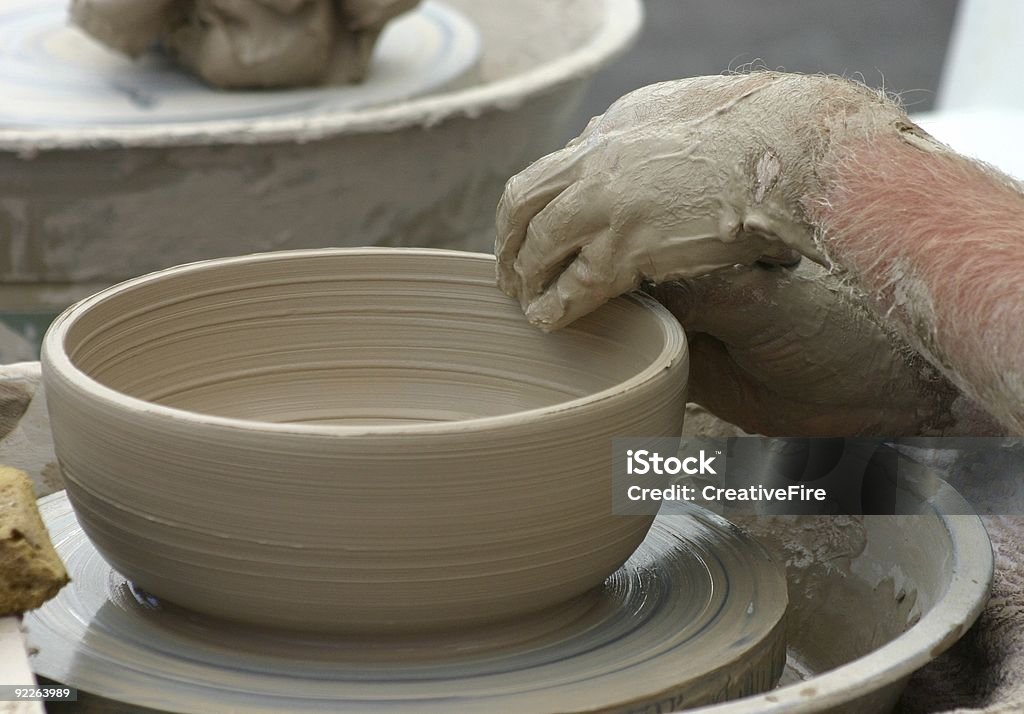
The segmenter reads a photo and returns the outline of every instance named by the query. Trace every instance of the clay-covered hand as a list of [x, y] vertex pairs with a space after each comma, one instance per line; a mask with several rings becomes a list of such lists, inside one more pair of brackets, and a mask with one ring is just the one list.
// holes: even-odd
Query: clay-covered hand
[[663, 283], [649, 291], [673, 312], [687, 330], [691, 358], [689, 398], [718, 416], [752, 433], [781, 436], [924, 435], [982, 435], [999, 433], [999, 427], [904, 342], [882, 326], [875, 313], [835, 275], [806, 262], [797, 269], [736, 267], [698, 278]]
[[812, 225], [805, 219], [805, 204], [822, 195], [818, 167], [835, 135], [852, 131], [867, 132], [882, 122], [898, 122], [905, 117], [897, 107], [869, 89], [837, 78], [761, 72], [747, 75], [700, 77], [649, 86], [622, 97], [563, 149], [537, 161], [508, 182], [497, 212], [498, 281], [504, 291], [520, 300], [530, 321], [544, 329], [557, 329], [646, 280], [657, 281], [701, 275], [738, 264], [749, 265], [759, 260], [793, 262], [800, 254], [821, 261]]

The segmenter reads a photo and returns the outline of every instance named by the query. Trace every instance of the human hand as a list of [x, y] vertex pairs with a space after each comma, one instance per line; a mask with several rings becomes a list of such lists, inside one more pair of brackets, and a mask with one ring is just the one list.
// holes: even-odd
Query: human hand
[[897, 336], [883, 326], [873, 310], [835, 275], [818, 266], [803, 264], [796, 270], [763, 267], [733, 268], [689, 280], [663, 283], [649, 292], [671, 310], [687, 331], [690, 351], [689, 399], [748, 432], [777, 436], [837, 436], [983, 435], [1000, 433], [998, 425]]
[[497, 212], [498, 283], [505, 292], [520, 299], [529, 321], [546, 330], [558, 329], [645, 280], [656, 282], [698, 276], [738, 264], [749, 265], [757, 261], [792, 263], [801, 255], [823, 261], [803, 205], [822, 196], [818, 166], [835, 135], [852, 131], [868, 132], [880, 123], [901, 121], [903, 112], [871, 90], [836, 78], [763, 72], [748, 75], [701, 77], [647, 86], [620, 99], [563, 149], [537, 161], [508, 182]]

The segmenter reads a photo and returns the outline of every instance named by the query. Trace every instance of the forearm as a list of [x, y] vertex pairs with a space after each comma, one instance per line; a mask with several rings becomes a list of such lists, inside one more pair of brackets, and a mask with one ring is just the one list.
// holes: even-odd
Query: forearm
[[987, 407], [1009, 430], [1024, 434], [1024, 197], [1019, 186], [1006, 177], [946, 150], [932, 150], [893, 131], [837, 148], [823, 200], [810, 201], [807, 210], [821, 230], [820, 243], [830, 260], [848, 273], [854, 285], [873, 297], [874, 305], [908, 341], [968, 395]]

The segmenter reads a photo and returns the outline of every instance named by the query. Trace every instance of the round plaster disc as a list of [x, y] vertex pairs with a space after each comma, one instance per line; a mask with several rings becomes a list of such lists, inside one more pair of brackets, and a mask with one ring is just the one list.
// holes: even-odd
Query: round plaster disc
[[35, 673], [92, 694], [141, 707], [179, 712], [350, 712], [401, 713], [625, 711], [630, 710], [666, 711], [761, 692], [774, 686], [785, 664], [784, 620], [787, 598], [784, 574], [759, 545], [716, 515], [690, 506], [659, 517], [638, 552], [597, 591], [552, 610], [512, 622], [451, 634], [380, 638], [323, 636], [253, 629], [188, 613], [136, 590], [102, 560], [81, 530], [63, 491], [41, 500], [40, 510], [73, 580], [54, 600], [24, 618]]
[[275, 91], [226, 91], [213, 89], [175, 66], [169, 58], [154, 48], [136, 62], [108, 49], [69, 23], [68, 0], [0, 0], [0, 126], [54, 128], [183, 124], [291, 116], [313, 116], [362, 108], [407, 99], [448, 87], [474, 69], [482, 49], [477, 29], [462, 15], [440, 3], [429, 1], [388, 24], [379, 40], [367, 78], [358, 84]]

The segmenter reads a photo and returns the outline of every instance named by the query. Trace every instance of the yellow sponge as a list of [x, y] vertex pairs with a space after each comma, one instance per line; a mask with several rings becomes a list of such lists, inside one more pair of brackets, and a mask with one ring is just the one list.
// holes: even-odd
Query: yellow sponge
[[38, 607], [51, 598], [69, 581], [68, 575], [50, 540], [37, 508], [31, 480], [23, 471], [0, 465], [0, 616], [18, 614]]

